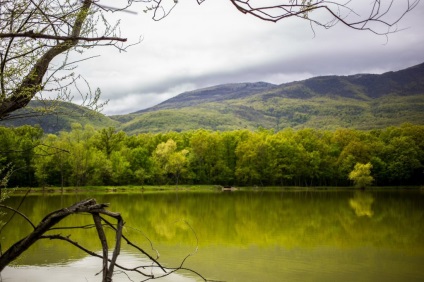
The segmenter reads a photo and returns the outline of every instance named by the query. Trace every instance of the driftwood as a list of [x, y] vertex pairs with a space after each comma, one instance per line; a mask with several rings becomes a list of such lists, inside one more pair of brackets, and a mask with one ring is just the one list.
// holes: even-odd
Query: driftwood
[[[10, 263], [16, 259], [32, 245], [36, 242], [41, 239], [61, 240], [69, 243], [92, 256], [98, 257], [102, 259], [102, 282], [111, 282], [115, 267], [123, 271], [135, 272], [142, 276], [144, 281], [158, 278], [169, 275], [179, 270], [184, 270], [189, 271], [197, 275], [205, 281], [212, 281], [206, 279], [196, 271], [183, 267], [183, 263], [187, 257], [191, 256], [191, 253], [185, 258], [179, 267], [175, 268], [165, 268], [156, 259], [152, 257], [139, 247], [134, 244], [126, 237], [122, 233], [124, 223], [123, 219], [119, 213], [109, 211], [105, 209], [109, 204], [98, 204], [95, 199], [88, 199], [77, 203], [69, 207], [55, 211], [45, 216], [38, 225], [33, 224], [28, 217], [23, 214], [16, 209], [0, 204], [0, 208], [10, 209], [21, 216], [30, 223], [34, 230], [27, 236], [21, 239], [0, 255], [0, 272]], [[87, 213], [92, 214], [94, 225], [79, 227], [70, 227], [73, 228], [80, 228], [95, 227], [102, 246], [102, 256], [84, 247], [78, 243], [70, 239], [70, 236], [63, 236], [59, 234], [49, 235], [45, 235], [46, 231], [60, 229], [62, 228], [54, 228], [55, 225], [68, 216], [72, 214], [78, 214], [82, 213]], [[161, 269], [163, 273], [155, 275], [151, 273], [145, 273], [140, 270], [146, 267], [141, 266], [130, 268], [117, 264], [116, 261], [120, 253], [121, 241], [123, 238], [128, 244], [136, 249], [151, 260], [152, 264], [149, 266]], [[115, 248], [110, 259], [108, 245], [103, 227], [105, 225], [115, 230]], [[103, 215], [108, 216], [116, 220], [116, 225], [113, 224], [101, 216]]]

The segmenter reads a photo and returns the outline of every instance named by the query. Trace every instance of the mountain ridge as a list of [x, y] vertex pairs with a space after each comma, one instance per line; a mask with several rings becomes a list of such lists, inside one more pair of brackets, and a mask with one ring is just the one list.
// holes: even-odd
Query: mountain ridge
[[[125, 115], [103, 116], [97, 119], [95, 128], [113, 126], [130, 134], [149, 132], [183, 131], [201, 129], [225, 131], [226, 130], [267, 128], [277, 130], [289, 127], [296, 129], [307, 127], [332, 130], [341, 127], [365, 130], [399, 125], [406, 122], [424, 125], [424, 63], [397, 71], [391, 71], [380, 74], [357, 74], [345, 76], [328, 75], [315, 77], [299, 81], [295, 81], [278, 85], [265, 82], [241, 83], [230, 83], [184, 92], [155, 106]], [[53, 133], [70, 128], [70, 122], [79, 122], [76, 117], [56, 124], [55, 126], [49, 125], [50, 119], [42, 127]], [[19, 121], [19, 124], [34, 124], [34, 120]], [[81, 120], [82, 125], [91, 122], [86, 118]], [[12, 122], [9, 126], [15, 126]], [[88, 115], [84, 112], [83, 117]], [[65, 108], [70, 106], [65, 104]]]
[[[395, 91], [398, 93], [400, 90], [403, 95], [417, 94], [417, 89], [422, 91], [424, 87], [424, 82], [422, 81], [418, 88], [416, 85], [409, 85], [424, 77], [424, 63], [407, 68], [397, 71], [391, 71], [380, 74], [367, 74], [367, 73], [342, 76], [335, 75], [317, 76], [303, 80], [290, 82], [277, 85], [265, 82], [251, 82], [222, 84], [194, 90], [181, 93], [176, 96], [149, 108], [137, 111], [130, 114], [136, 114], [154, 111], [162, 109], [180, 108], [186, 106], [192, 106], [207, 102], [228, 100], [246, 97], [253, 94], [259, 94], [264, 91], [276, 90], [280, 89], [274, 94], [283, 95], [290, 98], [308, 98], [311, 91], [321, 95], [342, 96], [348, 98], [358, 98], [358, 93], [361, 98], [377, 98]], [[303, 88], [297, 89], [297, 85], [306, 86], [308, 89]], [[352, 89], [352, 86], [359, 86], [360, 89]], [[203, 101], [193, 101], [202, 97]], [[235, 88], [245, 88], [241, 91]]]
[[[276, 85], [262, 82], [219, 85], [182, 93], [151, 108], [130, 114], [122, 125], [122, 130], [133, 133], [151, 131], [155, 132], [170, 130], [180, 131], [201, 128], [213, 130], [230, 130], [242, 128], [253, 129], [261, 127], [279, 130], [285, 127], [292, 127], [296, 128], [309, 127], [331, 129], [339, 127], [348, 127], [362, 129], [380, 128], [385, 126], [398, 125], [405, 122], [424, 123], [424, 63], [397, 71], [391, 71], [380, 74], [359, 74], [344, 76], [331, 75], [314, 77], [309, 79]], [[120, 121], [120, 117], [111, 117]], [[207, 115], [208, 123], [204, 120]]]
[[[277, 86], [277, 85], [265, 82], [247, 82], [245, 83], [231, 83], [212, 86], [208, 87], [185, 92], [181, 93], [176, 96], [149, 108], [141, 110], [132, 113], [130, 114], [135, 114], [147, 112], [162, 109], [168, 109], [170, 104], [173, 104], [175, 108], [175, 104], [182, 104], [190, 100], [195, 100], [189, 105], [192, 106], [199, 104], [197, 103], [212, 102], [222, 100], [222, 98], [235, 99], [248, 96], [250, 94], [269, 89]], [[196, 103], [201, 97], [202, 101]]]

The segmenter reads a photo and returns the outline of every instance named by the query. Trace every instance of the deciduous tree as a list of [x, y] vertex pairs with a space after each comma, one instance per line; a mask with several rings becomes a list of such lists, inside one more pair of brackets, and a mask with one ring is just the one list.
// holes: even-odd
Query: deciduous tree
[[364, 188], [372, 183], [374, 179], [371, 175], [371, 170], [372, 166], [371, 163], [364, 164], [360, 163], [356, 163], [356, 164], [353, 170], [349, 174], [349, 179], [353, 181], [354, 181], [355, 185], [360, 188]]
[[186, 169], [188, 162], [187, 156], [188, 150], [184, 149], [180, 151], [177, 151], [177, 145], [175, 141], [170, 138], [167, 142], [163, 142], [158, 145], [152, 156], [152, 160], [155, 167], [156, 174], [161, 177], [165, 177], [165, 179], [167, 175], [172, 175], [175, 179], [177, 186], [181, 175]]
[[[119, 36], [115, 26], [108, 23], [102, 16], [105, 10], [93, 0], [68, 0], [64, 1], [58, 0], [17, 1], [13, 0], [0, 0], [0, 119], [10, 118], [11, 113], [26, 106], [36, 94], [54, 92], [57, 99], [64, 100], [70, 99], [66, 86], [75, 82], [78, 77], [73, 74], [74, 62], [68, 61], [70, 51], [81, 52], [90, 47], [105, 45], [112, 45], [121, 48], [117, 43], [127, 41]], [[96, 106], [100, 92], [96, 90], [92, 100], [87, 103], [88, 106]], [[64, 54], [62, 64], [52, 65], [53, 59]], [[42, 99], [42, 95], [37, 97]]]

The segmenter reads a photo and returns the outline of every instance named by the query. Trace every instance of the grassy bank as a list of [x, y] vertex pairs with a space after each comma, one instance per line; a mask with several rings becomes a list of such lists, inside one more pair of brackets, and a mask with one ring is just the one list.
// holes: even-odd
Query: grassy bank
[[173, 185], [141, 186], [135, 186], [131, 185], [129, 186], [95, 186], [73, 187], [56, 187], [52, 186], [43, 188], [41, 187], [28, 187], [12, 188], [8, 188], [8, 192], [9, 191], [13, 190], [13, 193], [18, 194], [30, 193], [31, 194], [41, 194], [45, 193], [52, 194], [64, 193], [68, 194], [75, 193], [145, 193], [154, 192], [177, 191], [175, 190], [184, 191], [219, 191], [221, 187], [214, 185], [181, 185], [177, 186]]
[[[181, 185], [177, 186], [173, 185], [150, 185], [138, 186], [131, 185], [127, 186], [95, 186], [73, 187], [48, 187], [43, 188], [39, 187], [31, 187], [9, 188], [7, 189], [7, 193], [20, 195], [28, 193], [32, 195], [51, 194], [66, 194], [81, 193], [85, 194], [106, 193], [151, 193], [177, 191], [204, 192], [219, 191], [223, 191], [222, 186], [216, 185]], [[312, 191], [329, 191], [352, 190], [357, 190], [353, 187], [323, 187], [325, 186], [313, 187], [287, 186], [283, 187], [277, 186], [257, 187], [259, 186], [247, 186], [243, 187], [236, 187], [231, 191]], [[424, 191], [424, 186], [373, 186], [367, 188], [366, 191], [389, 190], [414, 190], [419, 189]], [[4, 188], [1, 190], [5, 191]]]

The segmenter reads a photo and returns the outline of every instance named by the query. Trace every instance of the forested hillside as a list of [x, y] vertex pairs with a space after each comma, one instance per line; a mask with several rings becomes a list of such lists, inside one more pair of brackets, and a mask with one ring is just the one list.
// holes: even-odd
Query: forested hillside
[[254, 130], [260, 127], [278, 130], [290, 127], [296, 129], [305, 128], [328, 129], [346, 128], [367, 129], [382, 128], [409, 122], [417, 124], [424, 124], [424, 63], [401, 71], [384, 73], [380, 75], [366, 74], [361, 74], [349, 76], [331, 76], [317, 77], [298, 82], [276, 85], [260, 82], [221, 85], [189, 92], [183, 93], [156, 106], [130, 115], [111, 117], [122, 122], [121, 128], [126, 132], [132, 134], [142, 132], [163, 132], [169, 130], [180, 131], [196, 129], [224, 130], [247, 129]]
[[13, 171], [8, 186], [59, 186], [171, 184], [205, 184], [261, 186], [277, 185], [282, 186], [292, 185], [303, 186], [336, 186], [353, 185], [347, 178], [357, 164], [369, 164], [374, 185], [422, 185], [424, 178], [423, 172], [424, 158], [424, 126], [407, 124], [401, 126], [369, 131], [350, 129], [339, 129], [332, 131], [312, 129], [286, 129], [278, 132], [262, 129], [257, 131], [239, 130], [222, 132], [201, 130], [183, 132], [147, 133], [130, 136], [123, 132], [110, 128], [96, 130], [91, 126], [83, 126], [75, 123], [70, 132], [62, 132], [58, 135], [43, 134], [42, 129], [28, 126], [13, 128], [0, 127], [0, 167], [9, 168]]
[[90, 124], [96, 128], [100, 128], [114, 126], [118, 127], [119, 123], [100, 113], [68, 102], [51, 101], [51, 102], [32, 100], [26, 108], [20, 109], [12, 114], [9, 119], [1, 120], [0, 122], [0, 126], [5, 126], [14, 127], [26, 125], [41, 127], [45, 133], [57, 133], [61, 131], [70, 131], [72, 123], [78, 123], [83, 125]]
[[[299, 129], [304, 128], [325, 129], [350, 128], [367, 130], [401, 125], [406, 122], [417, 124], [424, 124], [424, 63], [404, 70], [377, 75], [371, 74], [360, 74], [349, 76], [326, 76], [278, 85], [261, 82], [251, 83], [225, 84], [183, 93], [156, 106], [131, 114], [107, 117], [98, 113], [94, 113], [71, 104], [61, 104], [58, 115], [44, 114], [39, 116], [0, 122], [0, 126], [4, 125], [15, 126], [40, 124], [45, 132], [57, 133], [62, 130], [69, 130], [73, 122], [84, 124], [91, 123], [96, 129], [113, 126], [129, 134], [152, 132], [183, 131], [200, 129], [225, 131], [244, 129], [255, 130], [259, 128], [273, 129], [277, 131], [287, 128]], [[16, 114], [26, 113], [28, 109]]]

